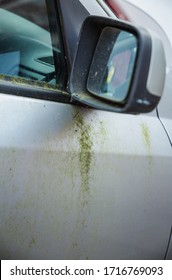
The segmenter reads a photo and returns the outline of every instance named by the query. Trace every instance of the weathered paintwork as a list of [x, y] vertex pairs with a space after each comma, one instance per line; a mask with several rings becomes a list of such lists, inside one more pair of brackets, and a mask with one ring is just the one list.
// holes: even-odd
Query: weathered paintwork
[[0, 258], [11, 259], [97, 259], [134, 258], [140, 259], [161, 258], [165, 252], [169, 235], [172, 205], [171, 174], [170, 165], [172, 157], [171, 147], [162, 126], [156, 116], [141, 116], [123, 115], [99, 111], [63, 104], [1, 94], [0, 111], [0, 129], [1, 133], [0, 142], [0, 168], [1, 172], [0, 183]]
[[[164, 129], [155, 112], [145, 115], [125, 115], [77, 107], [72, 105], [38, 100], [16, 96], [0, 94], [0, 218], [0, 259], [160, 259], [164, 258], [168, 244], [171, 225], [172, 201], [171, 175], [172, 153], [170, 142]], [[105, 4], [102, 0], [93, 1], [81, 0], [81, 4], [86, 5], [90, 14], [111, 14], [107, 7], [104, 11], [97, 6], [99, 2], [103, 8]], [[166, 105], [170, 106], [170, 95], [165, 93], [160, 104], [166, 110]], [[171, 121], [168, 114], [165, 121]]]

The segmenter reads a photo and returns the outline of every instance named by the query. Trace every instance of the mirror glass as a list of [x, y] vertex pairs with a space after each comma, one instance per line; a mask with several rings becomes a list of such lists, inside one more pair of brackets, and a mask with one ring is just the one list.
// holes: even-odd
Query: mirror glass
[[88, 90], [92, 93], [102, 98], [112, 101], [122, 103], [126, 100], [131, 82], [136, 58], [137, 50], [137, 40], [134, 34], [121, 30], [111, 27], [104, 28], [99, 40], [94, 56], [92, 63], [88, 80]]

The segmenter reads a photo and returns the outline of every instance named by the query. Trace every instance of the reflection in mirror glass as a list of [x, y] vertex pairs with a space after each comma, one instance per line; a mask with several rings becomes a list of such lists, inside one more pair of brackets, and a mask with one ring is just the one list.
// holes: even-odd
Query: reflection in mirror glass
[[107, 100], [123, 104], [126, 100], [128, 96], [131, 83], [135, 66], [137, 51], [137, 37], [135, 34], [113, 27], [105, 27], [102, 31], [95, 51], [90, 70], [87, 83], [87, 87], [89, 92], [97, 96]]
[[121, 102], [125, 100], [127, 96], [132, 76], [136, 56], [137, 44], [136, 39], [133, 34], [123, 31], [121, 31], [117, 37], [112, 50], [104, 73], [100, 90], [100, 95], [109, 99], [117, 102]]

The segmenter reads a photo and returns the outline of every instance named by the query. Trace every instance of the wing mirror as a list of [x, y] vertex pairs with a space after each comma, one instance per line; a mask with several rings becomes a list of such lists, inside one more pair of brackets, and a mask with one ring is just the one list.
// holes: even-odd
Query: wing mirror
[[160, 38], [152, 32], [129, 24], [125, 22], [118, 21], [108, 18], [91, 16], [86, 19], [83, 25], [77, 50], [71, 74], [70, 82], [69, 86], [73, 102], [77, 101], [81, 103], [98, 109], [118, 112], [139, 113], [152, 111], [157, 105], [162, 95], [165, 79], [165, 75], [166, 67], [164, 50]]

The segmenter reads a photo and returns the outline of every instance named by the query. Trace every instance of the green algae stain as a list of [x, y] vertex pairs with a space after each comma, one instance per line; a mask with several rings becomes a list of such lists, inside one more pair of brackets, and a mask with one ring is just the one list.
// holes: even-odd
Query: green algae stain
[[79, 210], [77, 213], [76, 233], [81, 231], [85, 231], [87, 227], [89, 214], [89, 206], [91, 202], [92, 192], [90, 188], [91, 181], [94, 177], [91, 177], [93, 162], [93, 139], [94, 133], [93, 129], [92, 120], [87, 119], [87, 115], [90, 115], [88, 111], [84, 109], [74, 107], [74, 132], [76, 136], [78, 144], [78, 151], [77, 155], [78, 163], [77, 169], [79, 169], [80, 177], [80, 184], [78, 196], [78, 204]]
[[149, 164], [151, 164], [152, 160], [151, 149], [151, 145], [150, 132], [148, 127], [143, 123], [141, 125], [142, 133], [146, 149], [147, 149], [148, 157]]
[[106, 145], [107, 143], [107, 141], [106, 141], [108, 133], [106, 124], [102, 121], [100, 121], [99, 124], [99, 131], [100, 129], [98, 136], [99, 136], [100, 144], [101, 145]]
[[31, 249], [35, 244], [36, 246], [36, 242], [34, 238], [32, 236], [32, 238], [29, 243], [29, 249]]
[[91, 137], [91, 133], [92, 129], [90, 124], [85, 123], [84, 120], [82, 113], [82, 111], [77, 111], [75, 118], [76, 124], [76, 132], [80, 132], [78, 134], [79, 143], [80, 147], [79, 156], [80, 172], [81, 176], [81, 189], [83, 193], [85, 193], [89, 191], [90, 172], [91, 168], [92, 159], [93, 153], [92, 149], [93, 145], [93, 142]]
[[143, 123], [141, 124], [142, 132], [144, 137], [144, 141], [148, 149], [150, 149], [151, 146], [150, 135], [148, 127]]
[[51, 84], [43, 81], [28, 79], [22, 78], [24, 77], [14, 76], [8, 76], [1, 74], [0, 75], [0, 80], [14, 84], [22, 86], [28, 86], [34, 87], [38, 89], [45, 90], [49, 90], [60, 93], [65, 95], [69, 95], [66, 92], [58, 88], [57, 85]]

